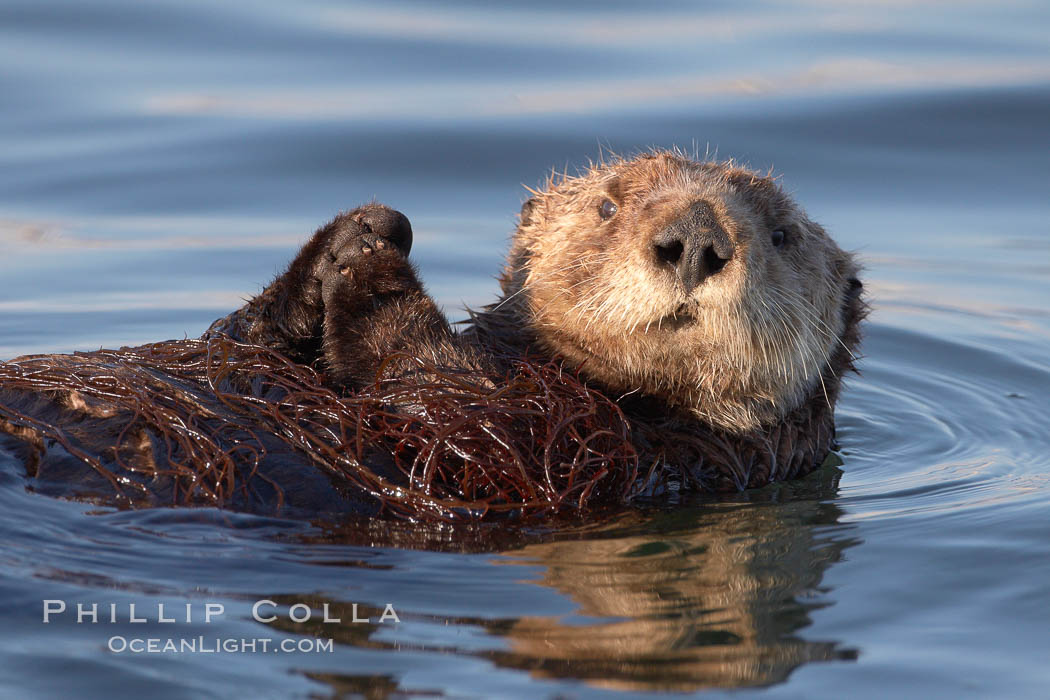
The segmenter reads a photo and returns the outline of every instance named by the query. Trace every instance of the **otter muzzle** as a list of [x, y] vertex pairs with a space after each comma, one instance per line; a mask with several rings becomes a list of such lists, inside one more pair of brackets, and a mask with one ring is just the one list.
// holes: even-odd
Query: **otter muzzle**
[[688, 294], [710, 277], [720, 272], [733, 256], [735, 248], [728, 234], [719, 224], [707, 202], [700, 201], [693, 204], [686, 213], [668, 226], [654, 237], [652, 243], [654, 255], [659, 262], [673, 268]]

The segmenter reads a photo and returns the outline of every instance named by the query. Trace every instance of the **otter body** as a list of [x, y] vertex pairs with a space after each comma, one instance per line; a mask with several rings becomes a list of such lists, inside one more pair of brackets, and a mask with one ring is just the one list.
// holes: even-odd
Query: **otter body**
[[[385, 397], [381, 411], [431, 421], [431, 411], [412, 389], [446, 381], [450, 395], [467, 380], [490, 402], [522, 390], [523, 363], [553, 363], [563, 383], [619, 429], [594, 432], [620, 435], [634, 467], [620, 472], [590, 454], [592, 435], [578, 435], [580, 461], [596, 462], [588, 488], [578, 490], [575, 471], [552, 477], [550, 460], [533, 476], [526, 452], [538, 450], [507, 431], [493, 443], [523, 463], [524, 486], [510, 494], [492, 468], [468, 488], [465, 467], [451, 470], [442, 491], [445, 505], [470, 511], [473, 504], [513, 506], [516, 497], [543, 501], [541, 486], [563, 479], [568, 502], [582, 507], [593, 488], [620, 501], [664, 491], [745, 489], [806, 473], [821, 463], [834, 443], [833, 409], [842, 375], [850, 368], [863, 310], [856, 264], [769, 179], [729, 164], [695, 162], [676, 154], [659, 152], [597, 166], [580, 176], [552, 180], [523, 206], [496, 303], [473, 314], [465, 330], [455, 333], [425, 291], [407, 258], [413, 237], [406, 217], [377, 203], [342, 214], [316, 232], [284, 274], [244, 307], [215, 323], [192, 350], [212, 360], [217, 348], [265, 347], [288, 362], [289, 377], [314, 367], [337, 414], [351, 397], [380, 383], [397, 391]], [[71, 464], [127, 469], [141, 462], [177, 461], [158, 449], [155, 426], [139, 425], [137, 448], [126, 440], [127, 425], [142, 414], [107, 408], [105, 392], [50, 386], [43, 392], [26, 392], [24, 381], [40, 363], [76, 369], [90, 359], [52, 356], [7, 362], [0, 374], [0, 432], [14, 438], [39, 483], [70, 483], [81, 478]], [[254, 453], [251, 469], [223, 473], [223, 479], [262, 477], [275, 488], [255, 489], [247, 500], [223, 496], [218, 504], [259, 511], [279, 491], [292, 494], [300, 510], [341, 510], [367, 510], [368, 497], [415, 489], [432, 497], [433, 484], [419, 485], [417, 471], [441, 469], [432, 457], [414, 459], [411, 469], [394, 469], [407, 451], [426, 452], [432, 444], [410, 447], [406, 438], [369, 453], [368, 466], [382, 483], [358, 494], [335, 478], [316, 479], [310, 446], [300, 433], [265, 451], [271, 464]], [[213, 421], [235, 385], [247, 404], [286, 407], [296, 391], [279, 378], [266, 385], [204, 370], [180, 379], [201, 388], [192, 398]], [[86, 422], [123, 441], [107, 453], [103, 444], [73, 444], [62, 428]], [[308, 422], [319, 433], [345, 432], [343, 419], [320, 409]], [[148, 352], [110, 363], [149, 369]], [[332, 439], [334, 460], [352, 440], [341, 433]], [[456, 447], [454, 457], [469, 466], [475, 458]], [[480, 432], [493, 433], [486, 418], [474, 421]], [[153, 493], [159, 482], [139, 479]], [[236, 430], [240, 412], [227, 419]], [[57, 438], [63, 450], [49, 450]]]

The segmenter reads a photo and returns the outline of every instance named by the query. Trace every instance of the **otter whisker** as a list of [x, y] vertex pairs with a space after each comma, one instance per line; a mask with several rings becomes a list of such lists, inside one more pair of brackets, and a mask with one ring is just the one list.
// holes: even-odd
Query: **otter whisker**
[[[830, 366], [830, 358], [823, 346], [818, 344], [817, 347], [824, 361], [821, 366], [817, 368], [815, 373], [821, 385], [825, 402], [830, 411], [834, 409], [833, 408], [823, 376], [823, 367]], [[804, 314], [810, 314], [803, 316], [802, 321], [810, 320], [810, 328], [817, 329], [817, 325], [813, 322], [821, 323], [827, 330], [827, 326], [809, 312], [803, 304], [795, 304], [792, 308], [796, 310], [802, 310]], [[782, 312], [784, 311], [782, 305], [774, 301], [777, 306]]]
[[499, 310], [510, 301], [516, 297], [529, 289], [529, 285], [524, 283], [520, 289], [503, 299], [490, 310], [494, 312]]

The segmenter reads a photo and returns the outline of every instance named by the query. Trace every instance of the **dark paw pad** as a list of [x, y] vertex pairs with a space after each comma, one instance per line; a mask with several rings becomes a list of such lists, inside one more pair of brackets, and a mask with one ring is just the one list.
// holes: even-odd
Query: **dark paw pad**
[[328, 227], [328, 233], [323, 252], [316, 263], [315, 274], [318, 279], [325, 280], [338, 273], [346, 277], [353, 277], [355, 269], [369, 264], [379, 253], [392, 254], [403, 257], [408, 255], [412, 241], [411, 225], [403, 214], [382, 205], [374, 204], [364, 206], [339, 216]]
[[333, 270], [345, 277], [352, 278], [356, 271], [363, 271], [378, 255], [396, 255], [403, 258], [402, 250], [390, 239], [370, 233], [366, 233], [346, 240], [337, 248], [328, 252], [329, 275]]
[[404, 269], [409, 269], [406, 258], [412, 242], [411, 225], [402, 214], [381, 205], [368, 205], [337, 217], [332, 225], [335, 229], [327, 242], [315, 273], [321, 282], [323, 302], [327, 305], [339, 288], [354, 289], [367, 294], [384, 294], [401, 290], [404, 285]]
[[395, 247], [405, 256], [409, 254], [413, 239], [412, 229], [409, 220], [400, 212], [378, 204], [373, 204], [358, 208], [349, 214], [350, 218], [364, 228], [368, 234], [379, 239], [384, 239]]

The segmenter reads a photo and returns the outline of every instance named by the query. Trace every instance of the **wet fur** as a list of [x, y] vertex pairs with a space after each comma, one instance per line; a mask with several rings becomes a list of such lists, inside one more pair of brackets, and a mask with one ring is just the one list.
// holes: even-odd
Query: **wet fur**
[[[526, 204], [502, 279], [503, 299], [490, 312], [516, 315], [546, 351], [567, 357], [610, 391], [647, 393], [727, 431], [744, 432], [771, 425], [801, 403], [814, 389], [846, 329], [841, 309], [857, 275], [857, 264], [770, 179], [731, 164], [696, 162], [673, 153], [657, 153], [630, 160], [598, 165], [580, 176], [553, 179]], [[659, 264], [650, 251], [652, 238], [699, 198], [708, 201], [720, 225], [731, 236], [737, 252], [723, 271], [687, 296], [672, 271]], [[597, 209], [605, 198], [616, 202], [620, 211], [609, 221], [601, 221]], [[788, 233], [783, 249], [773, 250], [768, 235], [778, 228]]]
[[[389, 251], [360, 272], [361, 279], [382, 279], [400, 286], [396, 292], [374, 292], [367, 284], [343, 287], [337, 304], [326, 304], [324, 352], [316, 358], [337, 382], [349, 388], [371, 380], [382, 357], [403, 351], [437, 364], [498, 373], [504, 368], [493, 358], [507, 354], [562, 358], [602, 390], [616, 397], [631, 422], [643, 464], [677, 472], [679, 489], [732, 491], [806, 474], [823, 460], [834, 444], [834, 409], [843, 376], [852, 369], [865, 309], [857, 264], [769, 178], [731, 163], [697, 162], [677, 153], [656, 152], [600, 164], [575, 177], [553, 177], [525, 203], [501, 280], [501, 300], [472, 315], [466, 330], [454, 335], [416, 280], [410, 264]], [[720, 274], [686, 296], [671, 271], [660, 268], [649, 253], [650, 238], [698, 197], [710, 201], [715, 216], [736, 245], [737, 255]], [[603, 222], [597, 209], [606, 198], [620, 206], [616, 217]], [[767, 235], [779, 228], [789, 237], [782, 249], [772, 249]], [[281, 339], [252, 338], [253, 342], [282, 343]]]
[[[412, 231], [402, 215], [375, 203], [340, 215], [318, 230], [280, 277], [242, 308], [213, 324], [204, 337], [222, 335], [275, 349], [296, 362], [318, 368], [331, 386], [349, 392], [373, 382], [380, 370], [409, 384], [418, 378], [418, 365], [404, 358], [415, 356], [432, 365], [465, 369], [498, 379], [506, 370], [506, 356], [560, 359], [618, 402], [632, 427], [633, 443], [650, 477], [634, 493], [656, 495], [670, 490], [722, 490], [746, 488], [807, 473], [822, 461], [834, 443], [833, 409], [843, 374], [851, 368], [864, 310], [856, 264], [768, 178], [730, 164], [696, 162], [675, 153], [659, 152], [597, 165], [578, 177], [553, 178], [525, 204], [502, 277], [502, 298], [495, 304], [473, 314], [465, 331], [453, 333], [407, 259]], [[687, 294], [673, 273], [651, 256], [651, 238], [698, 198], [709, 201], [715, 217], [735, 243], [737, 254], [719, 275]], [[0, 398], [26, 413], [41, 413], [40, 401], [50, 402], [49, 417], [57, 421], [85, 420], [72, 392], [57, 391], [53, 396], [5, 396], [0, 386]], [[40, 463], [42, 446], [23, 428], [0, 421], [0, 429], [22, 442], [28, 463]], [[780, 227], [791, 237], [783, 251], [769, 248], [768, 232]], [[597, 212], [605, 198], [619, 205], [617, 216], [605, 221]], [[118, 421], [101, 406], [91, 406], [91, 421]]]

